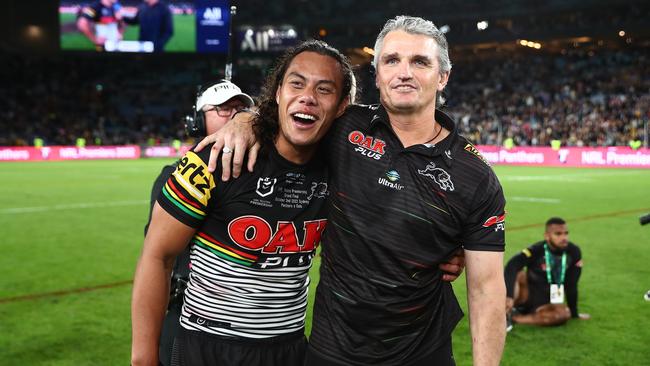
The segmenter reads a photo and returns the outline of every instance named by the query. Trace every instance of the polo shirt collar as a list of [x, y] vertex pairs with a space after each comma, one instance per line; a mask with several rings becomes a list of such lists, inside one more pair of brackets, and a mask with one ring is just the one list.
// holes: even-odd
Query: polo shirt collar
[[[409, 147], [405, 150], [432, 157], [440, 155], [444, 155], [444, 162], [450, 167], [454, 157], [453, 147], [459, 138], [458, 133], [457, 126], [450, 116], [436, 108], [435, 115], [435, 120], [444, 128], [450, 131], [450, 134], [444, 139], [435, 145], [425, 144], [420, 144]], [[377, 129], [381, 124], [388, 129], [392, 134], [396, 135], [390, 123], [389, 117], [382, 104], [370, 106], [375, 112], [371, 118], [369, 130]]]

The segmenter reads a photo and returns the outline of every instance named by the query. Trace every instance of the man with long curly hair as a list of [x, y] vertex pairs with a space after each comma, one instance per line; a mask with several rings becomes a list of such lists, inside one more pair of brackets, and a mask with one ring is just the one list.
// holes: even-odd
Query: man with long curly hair
[[[256, 171], [243, 174], [237, 181], [221, 182], [206, 168], [210, 149], [197, 153], [190, 151], [181, 160], [176, 170], [165, 184], [155, 206], [135, 276], [132, 305], [132, 365], [158, 365], [158, 340], [167, 302], [170, 272], [175, 257], [191, 242], [191, 269], [180, 320], [182, 331], [173, 342], [172, 365], [302, 365], [306, 348], [304, 331], [309, 281], [308, 272], [327, 221], [323, 208], [328, 192], [328, 176], [321, 154], [317, 154], [319, 143], [334, 120], [342, 114], [348, 104], [352, 80], [351, 65], [339, 51], [320, 41], [308, 41], [287, 52], [267, 80], [256, 120], [256, 135], [262, 147]], [[223, 155], [232, 153], [224, 148]]]

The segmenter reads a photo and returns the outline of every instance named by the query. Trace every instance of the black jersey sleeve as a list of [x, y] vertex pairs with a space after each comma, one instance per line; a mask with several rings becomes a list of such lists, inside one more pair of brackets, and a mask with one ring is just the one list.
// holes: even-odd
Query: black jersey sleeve
[[99, 1], [89, 5], [83, 6], [78, 16], [78, 17], [82, 17], [95, 22], [99, 20], [101, 15], [101, 10], [102, 6], [100, 2]]
[[171, 165], [164, 166], [161, 172], [155, 180], [152, 187], [150, 199], [150, 204], [149, 217], [144, 229], [144, 234], [146, 236], [151, 220], [152, 213], [154, 205], [163, 188], [170, 176], [176, 169], [178, 162]]
[[478, 184], [475, 192], [470, 202], [471, 208], [469, 216], [463, 224], [463, 233], [461, 239], [464, 248], [469, 250], [488, 251], [504, 251], [505, 243], [505, 200], [501, 186], [496, 176], [491, 169]]
[[578, 246], [571, 246], [571, 257], [572, 261], [567, 271], [566, 283], [566, 287], [565, 289], [567, 297], [567, 304], [571, 312], [572, 318], [577, 318], [579, 314], [578, 309], [578, 281], [581, 275], [582, 263], [581, 252]]
[[162, 189], [157, 201], [166, 211], [180, 221], [189, 226], [197, 228], [201, 225], [207, 213], [208, 207], [210, 205], [216, 185], [212, 174], [208, 170], [207, 164], [211, 146], [204, 148], [199, 154], [190, 150], [181, 158], [177, 167], [166, 182]]

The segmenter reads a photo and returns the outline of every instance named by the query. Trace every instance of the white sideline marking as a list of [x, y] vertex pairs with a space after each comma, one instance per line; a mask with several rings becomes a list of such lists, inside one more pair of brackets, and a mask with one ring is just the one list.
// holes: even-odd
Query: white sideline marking
[[150, 202], [146, 200], [139, 200], [135, 201], [122, 201], [104, 202], [86, 203], [68, 204], [64, 204], [49, 206], [23, 207], [10, 208], [0, 209], [0, 214], [14, 214], [27, 213], [42, 212], [58, 210], [81, 209], [94, 208], [111, 207], [130, 206], [143, 205]]
[[558, 204], [562, 201], [560, 199], [548, 198], [526, 197], [522, 197], [517, 196], [513, 197], [507, 197], [507, 200], [524, 202], [545, 203], [554, 204]]

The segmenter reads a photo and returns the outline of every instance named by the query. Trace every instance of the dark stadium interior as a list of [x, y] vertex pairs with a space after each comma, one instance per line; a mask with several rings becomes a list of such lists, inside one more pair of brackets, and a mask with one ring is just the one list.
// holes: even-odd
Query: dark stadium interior
[[[381, 8], [366, 0], [307, 1], [303, 0], [263, 1], [233, 1], [239, 7], [234, 28], [250, 26], [294, 27], [299, 39], [320, 38], [345, 51], [357, 66], [362, 91], [361, 102], [370, 103], [377, 101], [369, 55], [363, 47], [373, 47], [374, 37], [386, 18], [402, 13], [422, 16], [449, 27], [450, 56], [454, 65], [451, 80], [445, 94], [447, 101], [445, 108], [459, 123], [465, 135], [478, 144], [501, 144], [504, 138], [512, 137], [517, 145], [548, 146], [551, 139], [560, 139], [567, 146], [598, 146], [627, 145], [630, 140], [647, 140], [643, 130], [650, 117], [650, 4], [646, 1], [560, 1], [536, 2], [528, 0], [474, 1], [383, 2]], [[175, 138], [184, 139], [181, 116], [189, 111], [198, 84], [223, 77], [225, 59], [224, 55], [187, 53], [146, 55], [59, 51], [58, 1], [11, 0], [6, 2], [0, 17], [0, 53], [2, 86], [0, 90], [0, 145], [31, 145], [35, 137], [43, 138], [48, 145], [72, 145], [77, 137], [85, 137], [89, 144], [165, 144]], [[251, 94], [258, 95], [262, 78], [277, 53], [239, 53], [235, 51], [234, 81]], [[490, 26], [482, 32], [477, 29], [477, 21], [486, 20]]]

